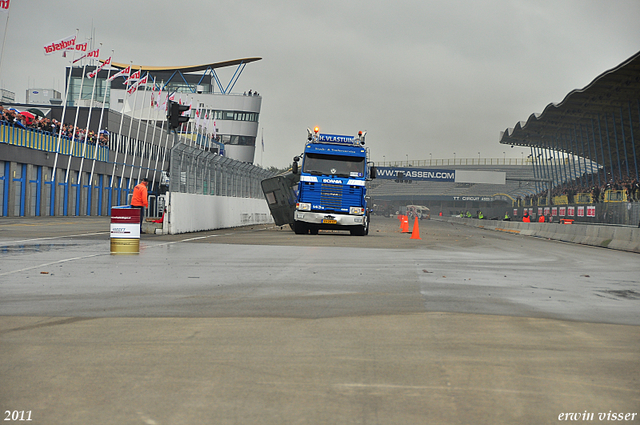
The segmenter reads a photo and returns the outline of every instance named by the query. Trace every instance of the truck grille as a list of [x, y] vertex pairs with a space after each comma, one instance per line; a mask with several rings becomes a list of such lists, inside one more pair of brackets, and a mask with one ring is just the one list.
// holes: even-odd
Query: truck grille
[[342, 205], [342, 192], [343, 186], [338, 184], [328, 184], [324, 183], [326, 184], [322, 184], [321, 193], [321, 203], [326, 207], [340, 208]]

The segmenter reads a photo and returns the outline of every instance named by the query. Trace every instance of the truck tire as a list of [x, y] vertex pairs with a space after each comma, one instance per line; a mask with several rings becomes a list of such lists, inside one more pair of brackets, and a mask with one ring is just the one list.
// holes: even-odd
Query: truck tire
[[353, 236], [364, 236], [367, 234], [365, 226], [360, 226], [350, 229], [350, 234]]
[[368, 213], [365, 217], [365, 222], [364, 226], [360, 226], [350, 229], [350, 234], [354, 236], [364, 236], [368, 235], [369, 231], [370, 223], [370, 216]]
[[370, 224], [370, 213], [367, 213], [366, 217], [365, 232], [365, 236], [369, 234]]
[[293, 230], [295, 234], [307, 234], [309, 229], [305, 223], [294, 221], [293, 226]]

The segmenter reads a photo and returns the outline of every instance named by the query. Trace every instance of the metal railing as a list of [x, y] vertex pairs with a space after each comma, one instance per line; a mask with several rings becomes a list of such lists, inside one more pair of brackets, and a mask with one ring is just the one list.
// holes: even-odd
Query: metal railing
[[376, 162], [376, 166], [389, 167], [425, 167], [448, 166], [460, 165], [463, 166], [503, 166], [516, 165], [520, 166], [533, 164], [530, 158], [525, 158], [521, 159], [515, 158], [453, 158], [437, 159], [418, 160], [384, 161]]
[[5, 143], [17, 146], [50, 152], [54, 152], [59, 151], [60, 154], [91, 159], [95, 159], [99, 161], [107, 161], [109, 157], [109, 148], [91, 141], [78, 138], [72, 139], [66, 136], [58, 137], [58, 134], [53, 134], [38, 129], [22, 128], [15, 124], [4, 122], [0, 122], [0, 143]]
[[169, 173], [169, 190], [173, 192], [220, 196], [247, 198], [264, 198], [260, 183], [264, 178], [272, 177], [274, 173], [248, 163], [235, 160], [179, 142], [171, 150], [171, 155]]
[[611, 203], [617, 203], [638, 202], [635, 198], [629, 196], [626, 191], [620, 190], [608, 190], [602, 193], [601, 193], [597, 200], [594, 199], [594, 195], [589, 193], [576, 193], [571, 199], [568, 195], [553, 196], [551, 204], [548, 204], [545, 196], [534, 196], [528, 199], [529, 200], [520, 199], [513, 202], [513, 206], [536, 206], [559, 205], [567, 205], [571, 204], [586, 205], [600, 202]]

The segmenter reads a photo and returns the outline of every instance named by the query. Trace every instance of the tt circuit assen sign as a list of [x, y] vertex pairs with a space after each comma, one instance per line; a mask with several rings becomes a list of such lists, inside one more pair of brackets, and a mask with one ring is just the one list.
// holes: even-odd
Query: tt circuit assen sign
[[390, 167], [376, 167], [376, 177], [379, 178], [395, 180], [397, 179], [412, 180], [448, 182], [455, 182], [455, 170], [427, 169], [406, 168]]

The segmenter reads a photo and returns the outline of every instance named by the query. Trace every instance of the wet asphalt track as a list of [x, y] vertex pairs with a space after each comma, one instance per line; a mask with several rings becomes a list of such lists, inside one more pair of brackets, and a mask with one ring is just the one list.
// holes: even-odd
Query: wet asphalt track
[[1, 410], [32, 410], [33, 423], [402, 423], [556, 423], [561, 412], [638, 411], [640, 399], [640, 262], [637, 254], [562, 243], [471, 228], [433, 220], [420, 222], [421, 241], [400, 233], [397, 219], [376, 218], [368, 237], [352, 237], [345, 234], [295, 235], [287, 229], [265, 226], [170, 236], [142, 235], [140, 255], [109, 255], [108, 218], [80, 218], [0, 219], [0, 355], [2, 359]]

